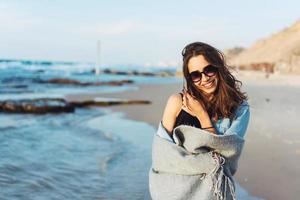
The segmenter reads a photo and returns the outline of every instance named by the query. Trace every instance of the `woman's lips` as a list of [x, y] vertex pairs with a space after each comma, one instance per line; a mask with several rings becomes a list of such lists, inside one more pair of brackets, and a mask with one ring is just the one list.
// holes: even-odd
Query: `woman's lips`
[[214, 81], [213, 80], [207, 83], [202, 85], [202, 86], [206, 88], [210, 88], [213, 84]]

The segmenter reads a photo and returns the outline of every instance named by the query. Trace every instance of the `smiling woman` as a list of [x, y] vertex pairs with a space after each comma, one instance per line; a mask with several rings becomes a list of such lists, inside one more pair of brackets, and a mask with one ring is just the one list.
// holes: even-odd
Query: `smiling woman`
[[[246, 132], [249, 122], [250, 112], [246, 94], [240, 91], [241, 82], [237, 80], [230, 72], [226, 63], [222, 52], [207, 44], [200, 42], [195, 42], [186, 46], [182, 52], [183, 58], [183, 70], [184, 78], [187, 84], [182, 93], [173, 94], [169, 97], [164, 111], [163, 116], [153, 143], [153, 160], [152, 171], [150, 171], [150, 189], [153, 199], [227, 199], [235, 199], [235, 188], [233, 176], [237, 169], [237, 161], [242, 149], [243, 138]], [[194, 177], [197, 181], [198, 186], [195, 186], [195, 180], [189, 176], [184, 179], [181, 178], [177, 179], [173, 177], [180, 175], [194, 175], [203, 173], [204, 177]], [[170, 181], [172, 187], [168, 187], [167, 184], [160, 185], [160, 181], [168, 182], [166, 175], [171, 178]], [[163, 157], [168, 154], [170, 160], [156, 158]], [[236, 149], [236, 159], [232, 161], [233, 153]], [[193, 170], [200, 165], [204, 167], [194, 172]], [[169, 144], [174, 143], [184, 148], [175, 148], [178, 147]], [[191, 144], [200, 146], [192, 146], [196, 149], [188, 149]], [[162, 141], [162, 144], [157, 145], [157, 141]], [[212, 171], [208, 169], [212, 163]], [[162, 150], [157, 150], [158, 145]], [[166, 166], [170, 166], [170, 168], [163, 168]], [[162, 195], [165, 198], [158, 198]], [[215, 165], [212, 160], [216, 160]], [[171, 194], [166, 197], [165, 194]], [[231, 152], [230, 156], [227, 152]]]
[[230, 72], [226, 63], [222, 52], [207, 44], [200, 42], [195, 42], [186, 46], [182, 51], [183, 59], [183, 72], [186, 85], [182, 93], [172, 94], [169, 98], [163, 114], [162, 123], [171, 136], [174, 128], [182, 124], [191, 125], [200, 128], [205, 129], [214, 134], [222, 135], [227, 134], [226, 130], [220, 128], [225, 126], [229, 129], [239, 117], [244, 117], [240, 125], [244, 128], [234, 132], [239, 135], [244, 136], [249, 119], [249, 107], [247, 101], [246, 93], [241, 92], [240, 87], [242, 83], [235, 78]]

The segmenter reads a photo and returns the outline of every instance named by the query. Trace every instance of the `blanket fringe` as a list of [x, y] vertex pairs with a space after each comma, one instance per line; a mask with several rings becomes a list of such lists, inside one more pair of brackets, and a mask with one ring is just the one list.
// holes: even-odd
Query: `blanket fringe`
[[[236, 200], [234, 184], [231, 180], [224, 172], [223, 166], [225, 163], [225, 158], [223, 157], [219, 154], [215, 152], [212, 153], [213, 158], [217, 161], [216, 167], [214, 168], [210, 174], [212, 175], [213, 179], [213, 187], [214, 195], [218, 196], [217, 197], [217, 200], [226, 200], [227, 190], [227, 184], [229, 187], [230, 193], [232, 197], [233, 200]], [[224, 183], [224, 190], [222, 190], [222, 183]]]

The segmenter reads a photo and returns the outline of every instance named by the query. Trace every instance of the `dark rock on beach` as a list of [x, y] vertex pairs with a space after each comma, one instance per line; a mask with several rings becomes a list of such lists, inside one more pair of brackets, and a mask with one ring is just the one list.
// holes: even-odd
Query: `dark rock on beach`
[[125, 80], [115, 81], [97, 82], [81, 82], [77, 80], [62, 78], [53, 78], [55, 79], [43, 80], [39, 80], [36, 82], [43, 83], [58, 84], [71, 85], [88, 86], [101, 86], [105, 85], [116, 86], [120, 86], [126, 84], [130, 84], [134, 82], [131, 80]]
[[77, 107], [100, 106], [108, 106], [126, 104], [148, 104], [152, 102], [145, 100], [124, 100], [120, 99], [106, 100], [98, 100], [100, 99], [81, 101], [67, 101], [61, 98], [39, 98], [37, 99], [30, 99], [12, 100], [8, 100], [0, 101], [0, 112], [13, 113], [25, 113], [36, 114], [57, 113], [70, 112], [74, 112], [75, 108]]
[[94, 100], [80, 101], [76, 101], [70, 102], [73, 106], [78, 107], [95, 106], [106, 106], [117, 105], [134, 104], [150, 104], [151, 102], [147, 100], [125, 100], [119, 99], [121, 100]]
[[155, 73], [153, 72], [140, 72], [136, 70], [130, 71], [121, 71], [109, 69], [104, 69], [102, 72], [102, 73], [107, 74], [121, 75], [138, 76], [174, 76], [175, 74], [171, 72], [167, 71], [163, 71]]
[[57, 98], [53, 99], [49, 98], [42, 98], [38, 99], [30, 99], [14, 100], [10, 100], [0, 101], [0, 111], [2, 112], [15, 113], [32, 113], [39, 114], [52, 113], [69, 112], [73, 112], [74, 110], [74, 106], [67, 102], [63, 99]]

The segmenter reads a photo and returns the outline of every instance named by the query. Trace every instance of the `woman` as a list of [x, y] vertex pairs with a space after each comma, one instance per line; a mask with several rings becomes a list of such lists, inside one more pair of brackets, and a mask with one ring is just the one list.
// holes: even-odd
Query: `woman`
[[184, 79], [187, 84], [182, 93], [171, 95], [168, 100], [153, 143], [152, 154], [152, 164], [149, 174], [149, 186], [152, 199], [176, 199], [193, 200], [197, 199], [214, 200], [236, 200], [234, 181], [233, 177], [238, 167], [237, 163], [242, 150], [244, 142], [243, 138], [246, 132], [249, 120], [250, 113], [246, 95], [240, 91], [241, 82], [237, 80], [229, 71], [222, 53], [215, 48], [207, 44], [200, 42], [195, 42], [186, 46], [182, 52], [183, 58], [183, 69]]
[[183, 93], [173, 94], [169, 97], [163, 114], [162, 123], [163, 126], [169, 134], [158, 135], [170, 141], [174, 141], [172, 137], [172, 132], [175, 127], [183, 124], [192, 126], [206, 130], [213, 134], [222, 135], [236, 134], [242, 137], [246, 134], [250, 113], [246, 95], [245, 93], [241, 92], [240, 87], [243, 84], [235, 78], [230, 72], [225, 62], [223, 53], [210, 45], [200, 42], [194, 42], [186, 46], [182, 51], [183, 61], [183, 73], [187, 88], [183, 90]]

